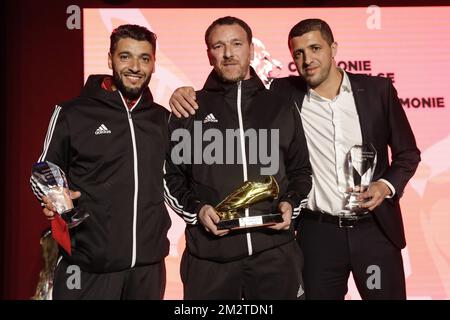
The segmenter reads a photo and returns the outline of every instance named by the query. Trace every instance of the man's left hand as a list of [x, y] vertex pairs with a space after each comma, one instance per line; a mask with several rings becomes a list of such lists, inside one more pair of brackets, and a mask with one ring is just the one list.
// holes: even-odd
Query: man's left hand
[[285, 230], [289, 229], [292, 217], [292, 208], [289, 202], [283, 201], [279, 203], [278, 207], [282, 216], [283, 220], [283, 222], [281, 222], [269, 227], [269, 228], [277, 230]]
[[358, 201], [362, 201], [361, 206], [363, 208], [367, 208], [372, 211], [381, 204], [384, 199], [391, 194], [391, 190], [384, 182], [380, 181], [376, 181], [371, 183], [367, 191], [358, 196]]

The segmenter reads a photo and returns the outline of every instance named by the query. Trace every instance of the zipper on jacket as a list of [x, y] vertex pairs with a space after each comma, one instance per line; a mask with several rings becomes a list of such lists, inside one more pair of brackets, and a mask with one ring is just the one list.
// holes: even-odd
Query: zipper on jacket
[[131, 109], [129, 109], [123, 96], [121, 92], [119, 91], [121, 97], [125, 108], [127, 113], [129, 125], [131, 133], [133, 150], [133, 162], [134, 184], [133, 211], [133, 223], [132, 234], [133, 238], [132, 249], [132, 256], [130, 268], [134, 267], [136, 263], [136, 246], [137, 246], [136, 242], [137, 211], [138, 189], [138, 162], [136, 142], [134, 127], [133, 120], [131, 115], [131, 111], [135, 108], [141, 99], [142, 95], [139, 98], [135, 103]]
[[[243, 170], [243, 177], [244, 181], [248, 181], [247, 168], [247, 160], [245, 144], [244, 125], [243, 127], [242, 110], [241, 106], [242, 96], [242, 81], [239, 81], [237, 85], [238, 86], [237, 91], [237, 104], [239, 124], [240, 141], [241, 147], [242, 162]], [[246, 234], [249, 257], [253, 253], [251, 237], [251, 233], [247, 230]], [[248, 217], [249, 215], [249, 210], [247, 207], [245, 210], [245, 216]]]

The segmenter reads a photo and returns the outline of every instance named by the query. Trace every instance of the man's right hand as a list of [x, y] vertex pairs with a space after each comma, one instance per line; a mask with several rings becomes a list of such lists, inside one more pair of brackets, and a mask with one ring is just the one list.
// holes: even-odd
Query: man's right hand
[[188, 119], [189, 113], [193, 116], [198, 108], [196, 101], [196, 95], [195, 91], [193, 87], [180, 87], [175, 90], [172, 95], [169, 101], [169, 104], [173, 114], [179, 118], [183, 116]]
[[[52, 220], [54, 219], [54, 215], [58, 213], [55, 207], [49, 198], [45, 196], [42, 197], [43, 205], [43, 212], [45, 216], [46, 216], [48, 220]], [[81, 195], [82, 194], [78, 191], [74, 191], [70, 190], [69, 189], [70, 197], [73, 200], [78, 199]]]
[[216, 225], [220, 220], [220, 219], [218, 215], [213, 207], [209, 205], [204, 205], [200, 210], [199, 215], [198, 213], [199, 220], [207, 232], [213, 233], [214, 235], [219, 236], [223, 236], [229, 233], [230, 231], [229, 229], [223, 230], [218, 230]]

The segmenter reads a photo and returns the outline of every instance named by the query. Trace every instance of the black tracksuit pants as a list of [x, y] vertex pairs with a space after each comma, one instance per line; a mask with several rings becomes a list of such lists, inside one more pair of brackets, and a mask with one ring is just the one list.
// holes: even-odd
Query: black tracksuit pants
[[213, 299], [236, 300], [246, 299], [251, 300], [258, 299], [304, 299], [303, 279], [302, 278], [303, 256], [296, 242], [292, 241], [284, 245], [261, 252], [239, 260], [228, 262], [217, 262], [198, 258], [189, 253], [188, 249], [185, 249], [181, 263], [181, 276], [184, 286], [184, 299], [205, 300]]
[[164, 261], [150, 265], [136, 267], [132, 269], [117, 272], [107, 273], [91, 273], [81, 270], [76, 266], [70, 265], [63, 258], [57, 266], [55, 272], [53, 288], [53, 300], [78, 300], [82, 299], [93, 300], [142, 300], [146, 299], [159, 300], [163, 298], [165, 289], [166, 275], [165, 265]]

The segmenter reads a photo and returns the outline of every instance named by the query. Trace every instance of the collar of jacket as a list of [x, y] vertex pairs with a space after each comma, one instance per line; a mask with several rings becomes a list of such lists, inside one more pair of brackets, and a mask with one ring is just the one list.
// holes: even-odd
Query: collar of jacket
[[[204, 85], [203, 90], [217, 92], [221, 93], [226, 96], [236, 94], [237, 82], [226, 82], [221, 79], [217, 74], [215, 70], [212, 70], [207, 79]], [[247, 80], [242, 80], [242, 89], [247, 92], [254, 92], [265, 89], [264, 85], [252, 67], [250, 67], [250, 74], [251, 78]]]
[[[125, 107], [121, 98], [118, 90], [111, 92], [106, 90], [101, 87], [103, 80], [107, 75], [103, 75], [90, 75], [87, 80], [85, 85], [82, 90], [80, 96], [85, 97], [91, 98], [99, 101], [102, 103], [114, 108], [120, 108], [122, 111]], [[153, 98], [151, 93], [148, 87], [143, 90], [142, 97], [137, 105], [134, 110], [149, 107], [153, 102]]]

